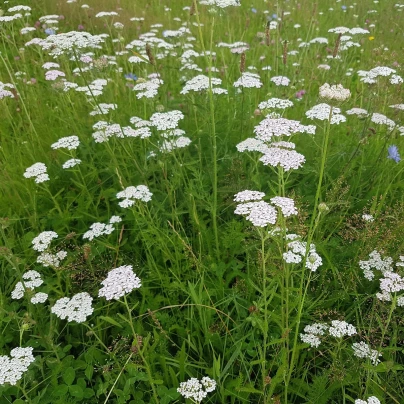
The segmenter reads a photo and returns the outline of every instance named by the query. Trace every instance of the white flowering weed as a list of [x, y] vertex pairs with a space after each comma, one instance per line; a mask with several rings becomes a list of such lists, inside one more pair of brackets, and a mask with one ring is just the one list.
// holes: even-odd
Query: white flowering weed
[[117, 300], [136, 289], [141, 288], [141, 282], [140, 280], [133, 271], [133, 267], [130, 265], [126, 265], [116, 268], [112, 269], [108, 274], [107, 278], [100, 283], [104, 286], [99, 290], [98, 297], [105, 297], [106, 300], [110, 300], [114, 299]]

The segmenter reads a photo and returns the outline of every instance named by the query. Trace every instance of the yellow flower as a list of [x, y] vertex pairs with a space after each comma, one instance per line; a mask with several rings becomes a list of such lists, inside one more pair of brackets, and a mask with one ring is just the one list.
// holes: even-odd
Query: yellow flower
[[368, 39], [371, 41], [375, 39], [375, 37], [374, 36], [370, 36]]

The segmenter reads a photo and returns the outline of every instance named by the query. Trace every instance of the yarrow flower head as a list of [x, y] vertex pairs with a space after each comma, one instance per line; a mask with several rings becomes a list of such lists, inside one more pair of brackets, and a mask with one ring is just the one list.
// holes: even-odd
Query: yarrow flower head
[[7, 383], [11, 385], [16, 385], [18, 381], [22, 378], [24, 372], [26, 372], [29, 366], [35, 359], [33, 355], [33, 347], [20, 348], [22, 347], [18, 347], [10, 350], [10, 356], [0, 356], [0, 385], [3, 385]]
[[123, 296], [141, 287], [141, 281], [136, 275], [133, 270], [131, 265], [125, 265], [111, 270], [108, 274], [107, 278], [103, 281], [101, 283], [103, 286], [99, 291], [98, 297], [105, 297], [107, 301], [113, 299], [117, 300]]
[[94, 238], [99, 237], [103, 235], [107, 235], [111, 234], [114, 230], [114, 228], [112, 224], [107, 224], [96, 222], [97, 223], [93, 223], [90, 227], [90, 228], [91, 229], [84, 233], [83, 238], [83, 239], [87, 239], [91, 242]]
[[362, 341], [358, 343], [353, 343], [352, 347], [354, 351], [354, 355], [360, 358], [364, 358], [369, 359], [372, 363], [372, 364], [376, 366], [380, 361], [378, 358], [383, 355], [379, 352], [379, 351], [371, 349], [369, 345]]
[[239, 87], [248, 88], [258, 88], [262, 87], [263, 83], [261, 82], [260, 77], [258, 74], [249, 72], [244, 72], [240, 78], [235, 82], [234, 82], [233, 86], [237, 88]]
[[35, 251], [42, 252], [46, 250], [49, 246], [52, 240], [58, 237], [57, 233], [53, 231], [44, 231], [32, 240], [33, 247], [32, 247]]
[[35, 182], [37, 183], [41, 183], [49, 180], [50, 179], [48, 174], [47, 173], [47, 168], [45, 164], [43, 163], [38, 162], [27, 168], [24, 174], [23, 174], [25, 178], [30, 178], [35, 177]]
[[200, 403], [207, 395], [207, 393], [215, 391], [216, 385], [216, 381], [207, 377], [203, 377], [201, 381], [196, 378], [191, 378], [185, 382], [181, 382], [177, 390], [184, 398], [188, 398], [196, 402], [196, 403]]
[[92, 298], [87, 292], [83, 292], [75, 295], [70, 299], [66, 297], [60, 299], [56, 301], [55, 305], [51, 308], [51, 312], [61, 319], [67, 319], [68, 322], [74, 321], [80, 323], [86, 321], [86, 318], [93, 313], [92, 302]]
[[30, 289], [33, 290], [37, 287], [41, 286], [43, 283], [41, 276], [38, 272], [34, 270], [30, 270], [23, 274], [22, 279], [23, 277], [23, 282], [19, 282], [16, 284], [14, 289], [11, 294], [12, 299], [21, 299], [23, 296], [26, 289]]
[[380, 400], [375, 396], [371, 396], [366, 400], [356, 399], [354, 403], [355, 404], [381, 404]]
[[334, 320], [330, 323], [332, 324], [329, 330], [330, 335], [331, 335], [338, 338], [345, 336], [351, 336], [356, 334], [357, 333], [356, 328], [352, 325], [344, 321]]
[[61, 138], [55, 143], [52, 144], [51, 147], [53, 149], [65, 148], [69, 150], [75, 150], [80, 144], [80, 142], [78, 136], [68, 136], [70, 137], [65, 137]]
[[119, 202], [119, 206], [126, 208], [134, 205], [136, 200], [140, 200], [144, 202], [149, 202], [153, 194], [150, 192], [148, 187], [144, 185], [140, 185], [136, 187], [131, 185], [124, 190], [117, 193], [117, 198], [123, 200]]
[[336, 107], [332, 107], [325, 103], [321, 103], [313, 107], [304, 114], [310, 119], [329, 120], [331, 112], [331, 117], [330, 124], [338, 124], [346, 121], [346, 117], [341, 114], [341, 110]]
[[178, 125], [178, 122], [184, 118], [184, 114], [178, 110], [166, 112], [158, 112], [153, 114], [150, 118], [150, 121], [153, 127], [154, 126], [159, 130], [175, 129]]

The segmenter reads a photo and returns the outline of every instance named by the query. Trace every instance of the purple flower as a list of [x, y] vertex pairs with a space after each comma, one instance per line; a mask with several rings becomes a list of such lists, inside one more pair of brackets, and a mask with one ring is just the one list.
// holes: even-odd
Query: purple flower
[[396, 145], [392, 145], [388, 147], [388, 158], [393, 160], [397, 163], [401, 161], [401, 158]]

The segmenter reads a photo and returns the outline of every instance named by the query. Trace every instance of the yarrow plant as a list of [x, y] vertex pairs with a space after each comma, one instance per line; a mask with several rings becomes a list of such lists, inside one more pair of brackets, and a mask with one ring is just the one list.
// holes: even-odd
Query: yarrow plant
[[216, 388], [216, 381], [205, 376], [200, 381], [196, 378], [191, 378], [185, 382], [181, 382], [177, 390], [183, 397], [189, 399], [195, 403], [199, 403], [206, 397], [208, 393], [213, 392]]
[[107, 278], [100, 283], [104, 286], [99, 290], [98, 297], [105, 297], [106, 300], [110, 300], [114, 299], [117, 300], [136, 289], [141, 288], [141, 282], [140, 280], [133, 271], [132, 265], [125, 265], [120, 267], [112, 269], [108, 274]]

